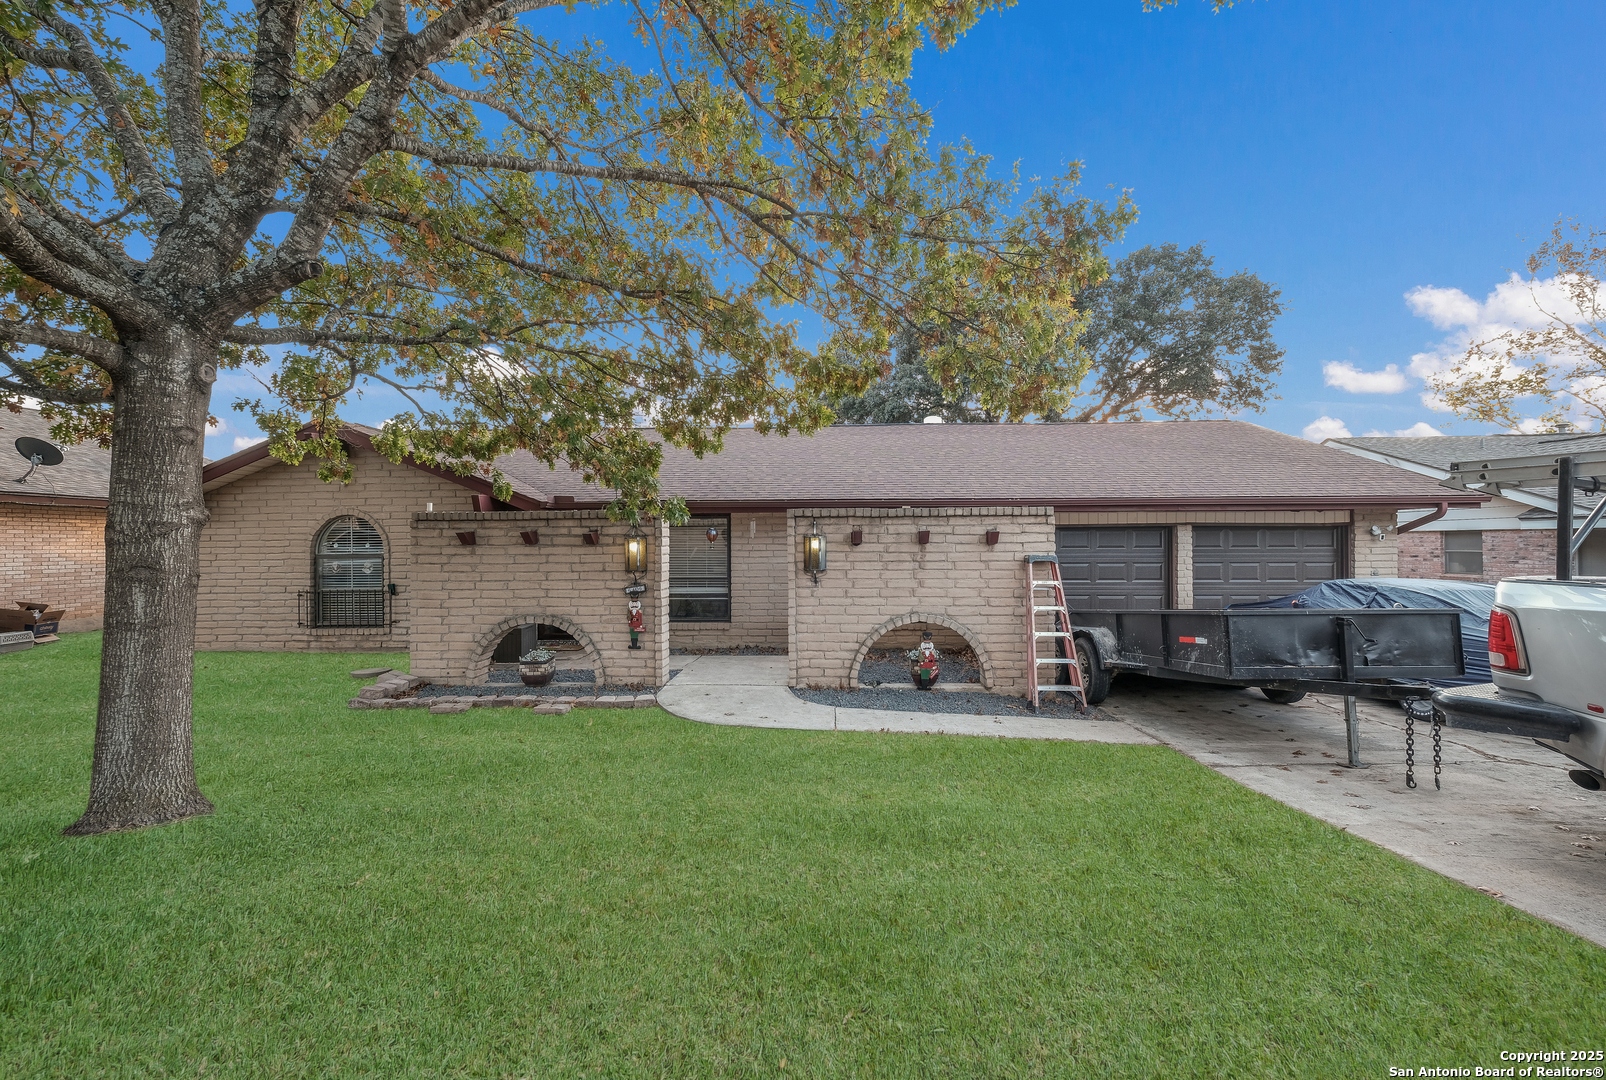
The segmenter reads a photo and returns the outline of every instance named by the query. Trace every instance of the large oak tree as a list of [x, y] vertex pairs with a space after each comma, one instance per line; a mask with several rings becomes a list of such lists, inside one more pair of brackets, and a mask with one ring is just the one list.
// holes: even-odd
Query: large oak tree
[[[1131, 217], [1129, 205], [1097, 206], [1073, 195], [1074, 171], [1022, 193], [969, 147], [929, 147], [929, 121], [904, 89], [917, 48], [950, 46], [995, 0], [628, 0], [627, 15], [654, 64], [634, 71], [565, 29], [576, 0], [255, 0], [253, 8], [211, 0], [16, 0], [0, 9], [0, 251], [4, 256], [0, 405], [39, 398], [63, 437], [101, 436], [112, 446], [104, 652], [89, 805], [72, 834], [171, 822], [212, 809], [193, 779], [190, 698], [200, 535], [208, 517], [201, 488], [202, 448], [218, 371], [248, 365], [268, 389], [249, 408], [285, 462], [316, 454], [326, 480], [348, 475], [338, 411], [362, 387], [386, 383], [415, 401], [385, 427], [381, 450], [487, 472], [497, 454], [522, 447], [621, 489], [623, 515], [664, 510], [655, 479], [660, 454], [635, 425], [646, 414], [665, 440], [711, 452], [732, 424], [806, 431], [829, 418], [823, 399], [867, 385], [899, 328], [937, 325], [965, 344], [952, 358], [989, 408], [1030, 412], [1068, 376], [1047, 357], [1081, 290], [1107, 272], [1101, 249]], [[788, 309], [818, 312], [828, 336], [818, 351], [800, 345]]]

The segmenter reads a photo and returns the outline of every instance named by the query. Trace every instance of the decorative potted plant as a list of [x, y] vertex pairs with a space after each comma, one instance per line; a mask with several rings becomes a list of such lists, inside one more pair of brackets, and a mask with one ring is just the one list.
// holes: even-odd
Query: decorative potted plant
[[931, 632], [927, 631], [922, 634], [920, 646], [907, 652], [907, 657], [911, 665], [911, 678], [918, 690], [930, 690], [938, 680], [940, 672], [938, 662], [942, 656], [933, 644]]
[[556, 654], [553, 650], [542, 647], [537, 648], [521, 656], [519, 660], [519, 674], [524, 686], [544, 686], [551, 682], [555, 673]]

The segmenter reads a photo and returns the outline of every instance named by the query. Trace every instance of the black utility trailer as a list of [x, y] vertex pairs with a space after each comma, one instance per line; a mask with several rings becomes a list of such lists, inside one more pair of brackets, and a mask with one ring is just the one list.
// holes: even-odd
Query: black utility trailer
[[1069, 616], [1089, 704], [1105, 698], [1112, 674], [1123, 671], [1164, 678], [1240, 687], [1258, 687], [1273, 702], [1290, 703], [1312, 691], [1345, 696], [1351, 764], [1360, 766], [1355, 698], [1402, 701], [1430, 699], [1435, 688], [1423, 680], [1457, 678], [1463, 674], [1460, 613], [1457, 609], [1260, 609], [1070, 611]]

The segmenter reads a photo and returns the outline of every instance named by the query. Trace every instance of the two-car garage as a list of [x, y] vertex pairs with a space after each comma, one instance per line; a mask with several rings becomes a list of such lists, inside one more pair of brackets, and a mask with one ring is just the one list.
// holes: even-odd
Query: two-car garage
[[[1329, 526], [1204, 525], [1178, 526], [1192, 529], [1192, 608], [1211, 608], [1279, 597], [1344, 574], [1344, 528]], [[1068, 603], [1073, 610], [1125, 610], [1169, 607], [1176, 602], [1171, 570], [1175, 540], [1172, 526], [1116, 527], [1063, 527], [1056, 529], [1056, 547]]]

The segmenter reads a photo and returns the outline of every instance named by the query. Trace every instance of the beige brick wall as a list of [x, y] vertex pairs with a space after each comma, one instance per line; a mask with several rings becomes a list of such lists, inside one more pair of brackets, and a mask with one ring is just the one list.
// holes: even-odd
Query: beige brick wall
[[[405, 650], [415, 606], [412, 577], [411, 516], [433, 502], [437, 510], [472, 506], [471, 493], [455, 483], [358, 449], [352, 482], [326, 484], [316, 478], [318, 463], [310, 458], [297, 467], [276, 464], [207, 493], [210, 521], [203, 532], [196, 646], [200, 650], [255, 650], [364, 651]], [[297, 627], [297, 592], [311, 588], [313, 546], [318, 533], [331, 518], [351, 514], [372, 522], [386, 538], [386, 579], [399, 587], [392, 601], [393, 624], [388, 628], [320, 629]]]
[[[565, 628], [590, 649], [600, 681], [661, 686], [668, 656], [667, 591], [668, 530], [661, 522], [642, 527], [652, 544], [642, 600], [645, 624], [641, 650], [630, 650], [625, 586], [631, 583], [623, 553], [630, 526], [609, 521], [600, 510], [413, 515], [411, 583], [417, 612], [408, 634], [413, 674], [444, 681], [482, 683], [488, 671], [491, 654], [502, 637], [516, 626], [543, 621]], [[537, 529], [540, 544], [527, 547], [518, 534]], [[455, 533], [474, 530], [476, 544], [464, 547]], [[598, 545], [585, 544], [582, 536], [593, 529], [601, 534]]]
[[[1399, 565], [1398, 548], [1398, 536], [1394, 529], [1398, 513], [1387, 509], [1358, 509], [1353, 512], [1349, 576], [1356, 578], [1398, 576]], [[1383, 529], [1382, 537], [1374, 537], [1371, 530], [1374, 525]]]
[[[996, 692], [1023, 694], [1027, 685], [1022, 623], [1026, 596], [1024, 555], [1054, 551], [1054, 515], [1051, 508], [987, 508], [880, 510], [796, 510], [788, 513], [788, 552], [797, 552], [814, 519], [827, 539], [828, 564], [817, 585], [800, 568], [800, 559], [788, 560], [789, 606], [793, 618], [789, 646], [790, 685], [848, 686], [856, 683], [855, 660], [884, 636], [881, 626], [913, 613], [928, 613], [967, 632], [958, 636], [976, 647], [983, 660], [983, 677]], [[854, 527], [863, 528], [863, 543], [855, 548], [848, 541]], [[1001, 536], [997, 546], [986, 545], [983, 534], [996, 528]], [[900, 643], [912, 635], [901, 625], [889, 640]], [[930, 542], [922, 547], [917, 541], [918, 530], [930, 530]], [[934, 632], [940, 645], [957, 639]]]
[[1176, 609], [1188, 609], [1193, 607], [1194, 591], [1193, 548], [1193, 525], [1184, 523], [1175, 525], [1173, 529], [1173, 583]]
[[10, 607], [13, 600], [40, 601], [63, 609], [62, 630], [94, 629], [102, 618], [104, 607], [105, 558], [104, 541], [106, 514], [104, 509], [0, 503], [0, 550], [7, 552], [0, 569], [0, 604]]
[[787, 548], [787, 522], [785, 513], [732, 514], [730, 523], [732, 608], [729, 623], [671, 623], [670, 648], [701, 648], [755, 646], [783, 648], [787, 645], [787, 581], [796, 561]]

